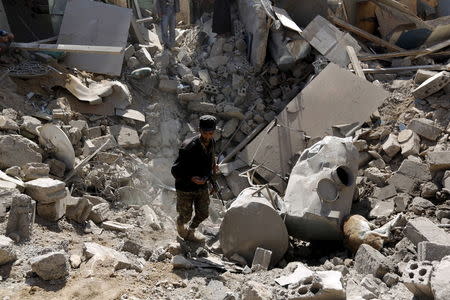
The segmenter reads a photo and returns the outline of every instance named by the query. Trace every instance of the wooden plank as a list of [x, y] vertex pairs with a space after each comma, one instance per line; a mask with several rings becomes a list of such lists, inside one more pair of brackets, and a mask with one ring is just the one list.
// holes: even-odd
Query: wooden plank
[[346, 49], [349, 57], [351, 61], [356, 75], [363, 79], [366, 79], [364, 72], [362, 70], [361, 66], [354, 48], [350, 46], [347, 46]]
[[373, 42], [390, 50], [395, 51], [400, 51], [405, 50], [388, 42], [365, 31], [360, 29], [333, 16], [329, 16], [330, 20], [335, 24], [340, 27], [341, 27], [363, 38]]
[[26, 43], [11, 43], [10, 48], [17, 48], [32, 51], [42, 51], [61, 52], [84, 53], [107, 54], [111, 54], [118, 55], [123, 53], [124, 49], [123, 47], [103, 46], [74, 45], [58, 44], [48, 44]]
[[423, 51], [428, 51], [424, 54], [420, 54], [415, 57], [416, 58], [418, 58], [427, 54], [429, 54], [440, 50], [449, 46], [450, 46], [450, 39], [445, 41], [444, 41], [433, 46], [427, 48]]

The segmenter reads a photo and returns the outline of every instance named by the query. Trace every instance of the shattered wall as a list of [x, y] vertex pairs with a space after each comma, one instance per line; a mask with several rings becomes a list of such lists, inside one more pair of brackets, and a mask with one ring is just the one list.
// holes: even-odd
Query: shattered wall
[[241, 22], [243, 23], [246, 31], [250, 36], [251, 43], [251, 50], [250, 61], [258, 72], [264, 64], [266, 55], [269, 32], [270, 23], [268, 22], [268, 18], [260, 1], [252, 0], [238, 0], [238, 8]]

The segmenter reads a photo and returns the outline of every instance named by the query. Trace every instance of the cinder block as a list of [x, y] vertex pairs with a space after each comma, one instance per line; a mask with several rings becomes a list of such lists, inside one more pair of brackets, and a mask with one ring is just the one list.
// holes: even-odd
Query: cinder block
[[450, 245], [450, 235], [436, 225], [428, 219], [423, 217], [409, 220], [405, 227], [404, 232], [405, 236], [416, 246], [421, 242], [431, 242], [439, 244]]
[[447, 71], [442, 71], [423, 82], [423, 83], [412, 92], [414, 96], [414, 97], [418, 98], [423, 99], [437, 92], [443, 88], [450, 83], [450, 75]]
[[450, 245], [445, 245], [432, 242], [420, 242], [417, 247], [418, 247], [418, 260], [421, 261], [438, 261], [442, 260], [445, 256], [449, 256], [450, 254]]
[[359, 248], [355, 256], [355, 267], [358, 272], [365, 275], [370, 274], [374, 275], [376, 277], [381, 279], [384, 275], [390, 271], [391, 266], [387, 258], [378, 251], [372, 247], [366, 244], [362, 244]]
[[430, 262], [420, 262], [412, 261], [408, 263], [402, 276], [402, 280], [405, 286], [419, 299], [425, 298], [426, 299], [433, 298], [431, 288], [431, 283], [430, 281], [433, 268]]

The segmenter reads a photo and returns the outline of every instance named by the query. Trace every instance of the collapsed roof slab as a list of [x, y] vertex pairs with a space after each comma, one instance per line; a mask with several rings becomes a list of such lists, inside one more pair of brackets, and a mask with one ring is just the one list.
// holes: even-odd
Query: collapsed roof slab
[[390, 94], [382, 88], [375, 85], [334, 64], [330, 63], [313, 81], [308, 84], [262, 132], [239, 154], [239, 158], [251, 166], [259, 166], [256, 172], [267, 181], [276, 184], [275, 188], [280, 192], [284, 192], [286, 185], [285, 177], [290, 174], [291, 169], [295, 163], [292, 160], [296, 154], [304, 150], [306, 146], [304, 135], [314, 138], [332, 134], [332, 126], [339, 124], [364, 123], [370, 116]]

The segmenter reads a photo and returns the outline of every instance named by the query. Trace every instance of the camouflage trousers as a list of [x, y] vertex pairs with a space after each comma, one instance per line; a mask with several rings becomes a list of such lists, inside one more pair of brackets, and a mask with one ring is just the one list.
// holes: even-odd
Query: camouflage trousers
[[[177, 191], [177, 206], [176, 206], [178, 214], [177, 223], [183, 225], [191, 221], [189, 227], [195, 229], [203, 221], [209, 216], [209, 202], [210, 204], [209, 194], [207, 189], [202, 189], [202, 190], [191, 192]], [[195, 217], [191, 220], [192, 215], [193, 211], [193, 206], [195, 209]]]

